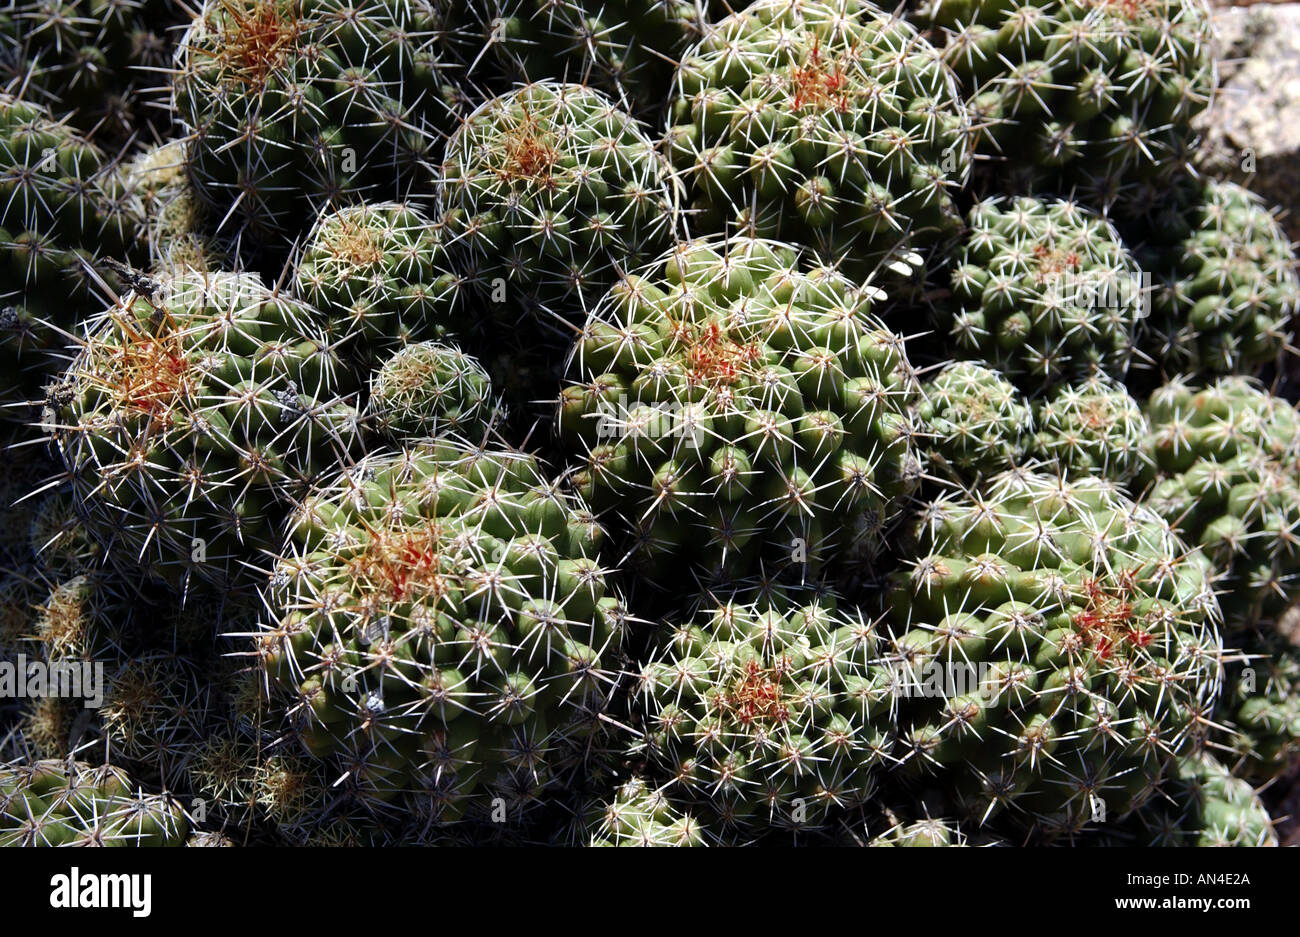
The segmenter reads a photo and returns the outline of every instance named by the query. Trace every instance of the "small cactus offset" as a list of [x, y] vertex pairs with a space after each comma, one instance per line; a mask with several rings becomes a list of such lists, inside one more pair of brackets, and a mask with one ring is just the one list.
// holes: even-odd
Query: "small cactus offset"
[[919, 437], [927, 469], [966, 483], [997, 474], [1024, 461], [1033, 426], [1033, 411], [1016, 388], [996, 371], [976, 362], [963, 361], [950, 364], [922, 384], [917, 412]]
[[828, 265], [840, 265], [853, 277], [865, 276], [887, 261], [934, 253], [957, 238], [962, 222], [954, 200], [969, 174], [968, 119], [958, 100], [955, 79], [934, 48], [904, 20], [862, 0], [760, 0], [718, 22], [684, 58], [678, 72], [665, 147], [687, 187], [694, 231], [701, 234], [729, 230], [813, 246]]
[[460, 279], [451, 271], [438, 230], [417, 206], [391, 202], [359, 204], [323, 213], [307, 238], [306, 246], [293, 271], [295, 292], [325, 316], [332, 337], [343, 344], [350, 355], [367, 363], [382, 352], [415, 341], [445, 337], [469, 331], [468, 324], [460, 322]]
[[592, 811], [587, 824], [591, 830], [589, 845], [621, 847], [681, 847], [705, 845], [708, 841], [706, 831], [689, 814], [677, 811], [662, 792], [655, 789], [642, 778], [633, 778], [619, 787], [613, 799]]
[[1046, 462], [1053, 462], [1061, 473], [1069, 476], [1090, 475], [1107, 479], [1121, 485], [1131, 482], [1142, 470], [1144, 461], [1143, 444], [1150, 431], [1140, 406], [1122, 386], [1099, 374], [1079, 384], [1062, 386], [1047, 398], [1038, 402], [1036, 409], [1036, 432], [1029, 448], [1032, 455]]
[[404, 347], [383, 363], [372, 379], [368, 416], [383, 434], [395, 440], [435, 437], [446, 433], [479, 442], [494, 421], [494, 405], [488, 375], [475, 359], [456, 348], [431, 342], [422, 342]]

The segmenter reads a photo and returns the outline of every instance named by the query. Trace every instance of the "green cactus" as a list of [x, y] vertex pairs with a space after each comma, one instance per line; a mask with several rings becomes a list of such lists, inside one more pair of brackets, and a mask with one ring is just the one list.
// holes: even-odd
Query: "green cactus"
[[0, 9], [0, 87], [48, 108], [94, 139], [119, 144], [155, 124], [166, 125], [165, 82], [157, 75], [171, 64], [174, 29], [187, 13], [181, 5], [162, 0], [8, 0]]
[[649, 261], [671, 245], [677, 224], [675, 200], [665, 164], [640, 125], [600, 93], [582, 85], [542, 82], [525, 86], [481, 104], [448, 142], [441, 187], [449, 242], [481, 302], [567, 320], [584, 311], [614, 283], [618, 275]]
[[168, 795], [139, 793], [130, 778], [118, 768], [104, 765], [98, 767], [75, 761], [42, 760], [34, 763], [0, 765], [0, 846], [183, 846], [189, 833], [189, 823], [178, 803]]
[[294, 269], [294, 288], [298, 295], [325, 314], [333, 337], [348, 344], [350, 353], [368, 365], [381, 353], [414, 342], [469, 331], [459, 301], [461, 280], [450, 270], [439, 231], [416, 206], [390, 202], [356, 205], [324, 213], [308, 237], [305, 248]]
[[841, 265], [850, 276], [864, 277], [888, 258], [909, 258], [912, 252], [929, 253], [956, 240], [962, 221], [953, 200], [969, 175], [968, 120], [952, 74], [933, 47], [904, 20], [862, 0], [761, 0], [721, 20], [681, 61], [665, 145], [689, 192], [693, 231], [703, 234], [734, 228], [747, 235], [793, 241], [816, 248], [825, 263]]
[[360, 197], [403, 198], [410, 187], [430, 179], [424, 166], [433, 158], [438, 137], [453, 127], [459, 107], [449, 74], [457, 55], [455, 38], [445, 29], [443, 4], [397, 2], [393, 0], [207, 0], [179, 44], [173, 103], [177, 119], [194, 139], [191, 174], [197, 195], [223, 229], [271, 257], [282, 258], [297, 235], [328, 205]]
[[943, 60], [954, 69], [973, 119], [976, 153], [990, 159], [995, 191], [1072, 192], [1091, 208], [1139, 218], [1155, 207], [1160, 188], [1184, 169], [1196, 139], [1192, 121], [1208, 106], [1216, 83], [1210, 48], [1211, 20], [1205, 0], [1018, 0], [923, 0], [914, 16], [941, 49]]
[[854, 284], [826, 267], [806, 267], [796, 248], [764, 240], [733, 239], [682, 244], [648, 274], [625, 277], [589, 319], [570, 358], [571, 384], [562, 393], [558, 421], [565, 444], [585, 461], [574, 481], [598, 510], [619, 513], [645, 576], [665, 576], [682, 563], [698, 574], [747, 574], [756, 558], [810, 572], [833, 559], [877, 550], [885, 525], [899, 513], [918, 471], [909, 406], [915, 383], [899, 338], [868, 313], [880, 290]]
[[928, 468], [960, 482], [970, 483], [1013, 467], [1023, 461], [1033, 428], [1033, 412], [1017, 389], [998, 373], [976, 362], [963, 361], [949, 364], [921, 386], [921, 401], [917, 409], [919, 436]]
[[471, 79], [480, 76], [515, 82], [557, 78], [588, 83], [619, 101], [626, 110], [648, 116], [661, 109], [669, 91], [676, 60], [706, 31], [711, 17], [725, 7], [716, 0], [493, 0], [470, 9], [477, 18], [471, 27], [487, 49], [484, 67], [470, 72]]
[[1160, 798], [1139, 812], [1137, 819], [1144, 834], [1140, 843], [1154, 846], [1247, 847], [1278, 846], [1278, 840], [1269, 813], [1249, 783], [1234, 776], [1210, 754], [1202, 752], [1178, 759], [1163, 785]]
[[838, 812], [861, 804], [871, 795], [873, 768], [883, 763], [890, 747], [889, 720], [893, 701], [887, 671], [876, 666], [879, 639], [873, 624], [851, 613], [837, 611], [833, 600], [796, 591], [756, 596], [745, 588], [706, 600], [697, 613], [682, 621], [638, 675], [634, 694], [645, 713], [645, 755], [650, 765], [665, 778], [664, 793], [688, 802], [703, 816], [715, 817], [717, 828], [754, 836], [774, 827], [796, 831], [825, 828]]
[[1122, 386], [1099, 374], [1080, 384], [1063, 386], [1036, 404], [1036, 432], [1029, 447], [1030, 454], [1039, 459], [1056, 463], [1059, 471], [1069, 476], [1095, 475], [1122, 485], [1131, 481], [1142, 471], [1144, 456], [1142, 446], [1150, 431], [1141, 407]]
[[176, 587], [193, 578], [216, 583], [247, 581], [263, 550], [277, 546], [281, 498], [298, 495], [348, 451], [356, 436], [358, 416], [344, 395], [352, 390], [349, 373], [316, 327], [312, 310], [263, 285], [255, 275], [185, 273], [141, 284], [94, 318], [81, 351], [50, 395], [45, 423], [70, 473], [89, 528], [114, 563], [129, 568], [138, 563], [153, 577]]
[[966, 838], [957, 825], [949, 821], [941, 819], [926, 819], [905, 823], [895, 820], [894, 826], [870, 839], [864, 844], [869, 847], [914, 847], [925, 848], [966, 846]]
[[681, 847], [706, 845], [709, 835], [690, 814], [678, 811], [660, 791], [656, 790], [640, 777], [628, 781], [619, 787], [613, 799], [592, 812], [588, 819], [590, 834], [587, 845], [593, 846], [636, 847]]
[[1171, 522], [1188, 544], [1201, 548], [1220, 577], [1221, 602], [1228, 626], [1242, 629], [1279, 616], [1300, 594], [1300, 412], [1247, 378], [1224, 377], [1204, 388], [1176, 379], [1154, 392], [1145, 408], [1152, 431], [1144, 445], [1150, 465], [1140, 481], [1151, 486], [1145, 500]]
[[1289, 323], [1300, 304], [1300, 282], [1296, 274], [1297, 256], [1278, 220], [1258, 196], [1233, 183], [1209, 180], [1195, 187], [1189, 198], [1176, 199], [1164, 224], [1152, 226], [1142, 253], [1144, 268], [1152, 270], [1156, 282], [1150, 318], [1142, 323], [1141, 344], [1167, 376], [1210, 376], [1249, 372], [1276, 359], [1286, 345]]
[[1204, 572], [1157, 514], [1135, 504], [1110, 483], [1089, 476], [1072, 481], [1020, 471], [994, 478], [982, 494], [944, 495], [917, 517], [912, 569], [898, 573], [886, 597], [900, 697], [900, 744], [897, 752], [907, 774], [936, 772], [950, 780], [966, 814], [975, 821], [1007, 824], [1046, 839], [1076, 833], [1103, 810], [1112, 821], [1146, 802], [1170, 760], [1186, 750], [1193, 733], [1203, 731], [1220, 681], [1217, 606]]
[[422, 342], [404, 347], [387, 360], [372, 378], [368, 417], [386, 437], [395, 440], [436, 437], [445, 434], [457, 435], [472, 441], [480, 441], [494, 421], [493, 403], [488, 376], [475, 359], [456, 348], [431, 342]]
[[[1300, 648], [1285, 636], [1285, 628], [1280, 628], [1257, 636], [1249, 642], [1250, 652], [1244, 656], [1244, 667], [1234, 668], [1236, 681], [1230, 681], [1231, 692], [1225, 695], [1225, 707], [1229, 713], [1226, 744], [1235, 757], [1231, 767], [1235, 774], [1260, 783], [1272, 781], [1291, 767], [1300, 751]], [[1290, 615], [1300, 614], [1300, 606], [1294, 606]]]
[[1107, 222], [1071, 201], [1022, 198], [992, 198], [976, 204], [969, 213], [969, 229], [951, 274], [952, 299], [940, 307], [939, 329], [950, 334], [958, 357], [983, 361], [1028, 393], [1039, 393], [1063, 383], [1084, 380], [1098, 372], [1122, 379], [1133, 355], [1133, 331], [1147, 297], [1139, 269]]
[[232, 266], [232, 245], [211, 234], [208, 213], [196, 193], [189, 175], [190, 144], [185, 140], [172, 140], [141, 151], [122, 168], [126, 184], [141, 206], [151, 269], [160, 276], [186, 270], [215, 272]]
[[291, 521], [284, 554], [274, 568], [267, 602], [275, 615], [258, 642], [276, 710], [285, 716], [310, 754], [331, 759], [363, 805], [405, 804], [433, 823], [447, 823], [476, 808], [491, 813], [490, 798], [501, 797], [511, 811], [524, 806], [563, 771], [569, 746], [581, 747], [585, 710], [599, 710], [612, 688], [611, 664], [620, 644], [626, 611], [605, 586], [605, 573], [594, 557], [601, 533], [589, 513], [541, 474], [534, 458], [518, 453], [474, 450], [444, 442], [369, 456], [306, 501]]
[[103, 256], [128, 260], [141, 253], [139, 205], [130, 197], [117, 170], [106, 154], [38, 106], [0, 94], [0, 261], [8, 270], [0, 297], [0, 396], [8, 400], [33, 398], [45, 379], [64, 365], [63, 349], [80, 316], [89, 311], [94, 302], [95, 284], [91, 270]]

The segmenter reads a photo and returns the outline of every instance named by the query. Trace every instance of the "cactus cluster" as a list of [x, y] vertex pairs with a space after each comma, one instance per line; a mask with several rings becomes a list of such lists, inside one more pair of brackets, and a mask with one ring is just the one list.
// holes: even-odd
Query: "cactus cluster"
[[1300, 278], [1277, 208], [1190, 162], [1216, 79], [1204, 0], [829, 0], [2, 0], [0, 16], [0, 845], [633, 846], [1271, 845], [1291, 840], [1300, 742], [1300, 414], [1294, 353]]

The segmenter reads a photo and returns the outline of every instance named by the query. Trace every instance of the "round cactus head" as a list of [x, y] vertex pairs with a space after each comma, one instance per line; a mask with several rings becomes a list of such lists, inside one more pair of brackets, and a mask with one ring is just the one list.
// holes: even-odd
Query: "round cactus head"
[[460, 279], [450, 271], [439, 231], [417, 207], [392, 202], [355, 205], [326, 212], [319, 218], [294, 269], [295, 292], [325, 315], [330, 331], [340, 340], [355, 339], [351, 353], [366, 362], [385, 349], [464, 330], [458, 320]]
[[586, 461], [575, 479], [599, 510], [617, 509], [647, 574], [664, 574], [678, 559], [703, 575], [742, 571], [757, 556], [786, 569], [811, 570], [838, 556], [878, 547], [881, 529], [900, 512], [917, 470], [909, 407], [914, 381], [899, 338], [869, 312], [881, 291], [853, 283], [825, 267], [808, 267], [794, 247], [767, 241], [735, 238], [683, 244], [643, 274], [624, 277], [588, 321], [569, 360], [573, 383], [562, 392], [558, 427], [570, 447]]
[[914, 251], [928, 252], [955, 239], [962, 222], [952, 199], [969, 175], [968, 123], [953, 77], [933, 47], [905, 21], [863, 0], [761, 0], [719, 21], [681, 61], [666, 142], [671, 161], [689, 188], [694, 230], [704, 233], [735, 227], [741, 233], [814, 245], [827, 263], [841, 264], [853, 277], [870, 273], [887, 258]]
[[578, 84], [539, 81], [488, 101], [472, 113], [448, 142], [442, 182], [449, 245], [470, 272], [479, 299], [492, 305], [570, 319], [603, 294], [621, 272], [650, 260], [672, 243], [676, 220], [675, 202], [666, 166], [639, 124], [600, 92]]
[[960, 81], [975, 130], [977, 152], [985, 159], [995, 189], [1022, 188], [1029, 191], [1076, 192], [1091, 208], [1139, 218], [1154, 207], [1148, 199], [1184, 170], [1197, 137], [1192, 122], [1210, 103], [1215, 84], [1209, 8], [1201, 0], [926, 0], [915, 15], [916, 22], [927, 27]]
[[1150, 464], [1142, 479], [1152, 486], [1146, 500], [1170, 520], [1188, 542], [1199, 547], [1213, 564], [1222, 582], [1221, 600], [1228, 624], [1241, 629], [1277, 617], [1300, 595], [1300, 414], [1292, 405], [1248, 379], [1228, 376], [1202, 388], [1183, 380], [1173, 380], [1153, 393], [1145, 409], [1152, 429], [1143, 446]]
[[1203, 376], [1244, 373], [1275, 360], [1286, 346], [1288, 325], [1300, 304], [1300, 281], [1296, 274], [1297, 256], [1276, 216], [1258, 196], [1233, 183], [1211, 180], [1197, 187], [1179, 208], [1182, 238], [1163, 244], [1166, 230], [1163, 226], [1152, 232], [1143, 260], [1156, 274], [1151, 318], [1143, 324], [1143, 345], [1166, 375]]
[[1047, 398], [1038, 402], [1036, 409], [1036, 431], [1031, 448], [1032, 454], [1047, 462], [1052, 462], [1065, 475], [1094, 475], [1121, 484], [1129, 483], [1142, 471], [1144, 458], [1142, 444], [1150, 429], [1140, 406], [1121, 385], [1099, 374], [1079, 384], [1062, 386]]
[[1031, 394], [1066, 382], [1083, 380], [1099, 372], [1122, 378], [1131, 362], [1135, 323], [1145, 312], [1147, 293], [1140, 270], [1109, 223], [1072, 201], [996, 197], [974, 205], [969, 214], [969, 228], [952, 273], [952, 301], [943, 325], [952, 336], [959, 356], [983, 361]]
[[224, 230], [279, 258], [325, 206], [357, 197], [401, 198], [414, 184], [431, 181], [426, 167], [440, 134], [452, 128], [457, 104], [446, 80], [447, 64], [456, 54], [444, 26], [442, 4], [389, 0], [302, 2], [298, 0], [206, 0], [180, 42], [173, 88], [176, 117], [194, 141], [191, 175], [198, 195]]
[[976, 362], [956, 362], [947, 366], [921, 386], [921, 401], [917, 408], [920, 442], [929, 467], [961, 482], [972, 483], [982, 477], [999, 473], [1023, 461], [1033, 423], [1031, 409], [1017, 389], [998, 373]]
[[430, 437], [451, 434], [474, 440], [482, 437], [493, 423], [493, 404], [488, 376], [475, 359], [456, 348], [431, 342], [424, 342], [404, 347], [383, 363], [372, 379], [368, 413], [383, 433], [395, 439]]
[[1152, 510], [1136, 505], [1109, 483], [1089, 476], [1070, 481], [1016, 470], [992, 480], [982, 494], [958, 493], [935, 501], [918, 517], [913, 569], [899, 574], [887, 597], [900, 693], [901, 759], [911, 772], [938, 771], [951, 779], [970, 817], [985, 823], [1001, 813], [1007, 822], [1050, 836], [1076, 830], [1102, 812], [1113, 819], [1126, 814], [1149, 798], [1166, 765], [1208, 727], [1209, 709], [1219, 687], [1218, 607], [1203, 567]]
[[130, 569], [136, 563], [163, 581], [177, 586], [192, 576], [218, 583], [244, 578], [276, 540], [277, 499], [297, 493], [350, 448], [356, 436], [357, 411], [342, 396], [352, 391], [349, 375], [303, 305], [265, 287], [255, 275], [186, 273], [140, 284], [90, 321], [81, 351], [50, 395], [44, 424], [58, 445], [91, 530], [112, 561]]
[[266, 602], [275, 615], [260, 639], [273, 702], [312, 755], [329, 759], [357, 796], [373, 806], [402, 801], [436, 823], [455, 819], [476, 805], [490, 812], [492, 797], [502, 797], [512, 811], [558, 775], [591, 722], [583, 716], [601, 706], [612, 689], [611, 662], [621, 640], [625, 611], [605, 585], [605, 572], [595, 558], [600, 530], [581, 506], [543, 476], [533, 458], [514, 452], [490, 452], [439, 442], [370, 456], [307, 499], [292, 520], [283, 555], [274, 567]]
[[812, 830], [826, 826], [839, 810], [862, 804], [872, 791], [873, 768], [883, 763], [889, 747], [888, 723], [893, 704], [886, 670], [877, 666], [880, 652], [875, 626], [858, 615], [837, 611], [832, 599], [799, 590], [762, 593], [744, 588], [707, 599], [697, 613], [679, 622], [662, 648], [640, 670], [635, 695], [644, 709], [646, 758], [666, 780], [665, 794], [690, 802], [701, 814], [717, 818], [718, 827], [754, 837], [773, 829]]

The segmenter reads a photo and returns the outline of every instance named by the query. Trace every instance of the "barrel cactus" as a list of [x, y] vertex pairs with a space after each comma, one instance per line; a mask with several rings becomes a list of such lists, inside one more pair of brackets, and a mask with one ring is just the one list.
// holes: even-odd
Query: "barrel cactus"
[[645, 575], [661, 576], [684, 563], [697, 575], [745, 574], [755, 559], [808, 572], [850, 553], [877, 549], [883, 528], [898, 514], [918, 472], [909, 406], [915, 384], [899, 338], [869, 313], [881, 291], [853, 283], [826, 267], [807, 267], [796, 248], [772, 241], [733, 239], [684, 243], [644, 274], [624, 277], [588, 321], [570, 358], [571, 384], [562, 393], [558, 421], [566, 445], [582, 459], [575, 481], [599, 511], [617, 510]]
[[644, 712], [646, 761], [665, 779], [664, 793], [688, 802], [715, 827], [745, 838], [777, 828], [793, 831], [824, 829], [841, 813], [866, 801], [873, 789], [873, 769], [884, 763], [890, 745], [889, 718], [893, 705], [888, 670], [875, 666], [881, 650], [874, 625], [857, 614], [838, 611], [832, 599], [795, 590], [756, 595], [744, 588], [712, 597], [672, 629], [670, 638], [637, 675], [635, 695]]
[[542, 474], [534, 458], [515, 452], [474, 450], [447, 442], [434, 442], [370, 456], [307, 499], [292, 518], [283, 553], [273, 569], [266, 602], [274, 614], [258, 641], [273, 704], [311, 755], [330, 760], [363, 804], [403, 806], [437, 825], [474, 812], [490, 816], [495, 797], [512, 815], [565, 770], [571, 745], [581, 751], [582, 733], [608, 696], [627, 611], [605, 584], [605, 571], [595, 558], [601, 532], [587, 511]]
[[263, 284], [256, 275], [185, 272], [165, 279], [144, 281], [94, 318], [80, 352], [49, 397], [45, 423], [71, 476], [89, 528], [112, 561], [128, 569], [139, 563], [151, 576], [178, 588], [193, 577], [216, 583], [244, 581], [263, 559], [260, 551], [278, 546], [279, 499], [296, 496], [354, 445], [358, 423], [349, 376], [332, 347], [318, 331], [312, 310]]
[[993, 197], [977, 204], [969, 212], [969, 229], [951, 274], [952, 300], [940, 306], [940, 329], [951, 334], [958, 356], [989, 364], [1028, 393], [1039, 393], [1065, 382], [1084, 380], [1098, 372], [1122, 379], [1132, 359], [1134, 326], [1145, 313], [1148, 293], [1140, 270], [1111, 225], [1074, 201]]
[[904, 20], [862, 0], [761, 0], [719, 21], [681, 61], [665, 145], [688, 190], [694, 230], [700, 234], [735, 229], [743, 234], [793, 241], [815, 247], [827, 263], [841, 264], [850, 275], [861, 278], [889, 258], [933, 253], [955, 240], [962, 224], [953, 200], [969, 175], [968, 122], [953, 76], [934, 48]]
[[1045, 839], [1075, 833], [1100, 815], [1122, 818], [1149, 799], [1167, 766], [1201, 733], [1220, 683], [1218, 608], [1204, 569], [1151, 509], [1136, 505], [1110, 483], [1090, 476], [1072, 480], [1016, 470], [992, 480], [982, 493], [945, 495], [918, 515], [913, 568], [898, 574], [887, 596], [894, 665], [901, 685], [899, 758], [908, 774], [938, 773], [950, 781], [968, 817], [981, 823], [1005, 824]]
[[473, 283], [477, 300], [511, 310], [566, 319], [580, 314], [612, 285], [620, 273], [651, 260], [671, 244], [677, 223], [675, 200], [665, 164], [640, 125], [602, 93], [582, 85], [548, 81], [527, 85], [488, 101], [468, 116], [448, 143], [442, 181], [448, 243]]
[[1276, 359], [1286, 344], [1289, 323], [1300, 304], [1300, 284], [1296, 271], [1297, 257], [1278, 220], [1258, 196], [1231, 182], [1208, 180], [1194, 187], [1190, 197], [1178, 200], [1172, 223], [1154, 228], [1142, 253], [1144, 267], [1153, 271], [1155, 282], [1150, 319], [1143, 323], [1142, 344], [1167, 376], [1211, 376], [1249, 372]]
[[1153, 393], [1145, 409], [1152, 429], [1144, 445], [1150, 464], [1141, 480], [1151, 486], [1146, 501], [1171, 521], [1187, 542], [1203, 550], [1220, 575], [1223, 607], [1228, 625], [1241, 629], [1282, 614], [1300, 594], [1300, 413], [1291, 405], [1246, 378], [1225, 377], [1205, 387], [1174, 379]]

